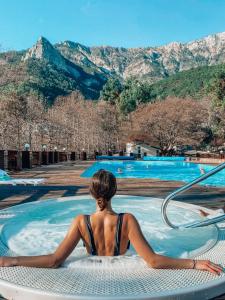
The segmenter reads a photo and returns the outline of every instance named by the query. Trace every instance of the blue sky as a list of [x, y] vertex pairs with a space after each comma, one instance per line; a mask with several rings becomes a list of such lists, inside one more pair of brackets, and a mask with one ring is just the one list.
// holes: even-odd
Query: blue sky
[[225, 0], [0, 0], [0, 43], [2, 50], [19, 49], [25, 49], [30, 47], [35, 43], [39, 36], [44, 36], [53, 43], [66, 40], [76, 41], [89, 46], [98, 45], [107, 45], [129, 47], [156, 46], [165, 44], [174, 41], [178, 41], [185, 42], [206, 36], [213, 33], [225, 31]]

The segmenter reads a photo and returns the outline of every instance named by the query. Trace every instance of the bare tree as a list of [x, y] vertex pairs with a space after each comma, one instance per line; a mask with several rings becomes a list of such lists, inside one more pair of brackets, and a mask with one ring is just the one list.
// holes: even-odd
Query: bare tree
[[138, 129], [139, 134], [143, 135], [143, 133], [148, 136], [148, 140], [152, 143], [157, 144], [161, 149], [161, 150], [166, 152], [175, 146], [182, 145], [200, 145], [205, 138], [206, 132], [204, 129], [207, 125], [208, 115], [208, 109], [200, 103], [194, 100], [188, 99], [169, 98], [164, 101], [162, 101], [140, 107], [132, 116], [134, 123], [133, 129]]

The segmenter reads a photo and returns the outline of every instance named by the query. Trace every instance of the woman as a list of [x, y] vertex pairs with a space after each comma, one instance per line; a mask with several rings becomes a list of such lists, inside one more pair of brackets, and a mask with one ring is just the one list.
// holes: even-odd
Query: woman
[[206, 260], [180, 259], [176, 259], [156, 254], [145, 239], [138, 222], [132, 214], [127, 213], [118, 215], [112, 208], [111, 201], [117, 190], [117, 186], [116, 179], [113, 174], [104, 170], [100, 170], [93, 176], [90, 187], [90, 192], [96, 201], [96, 211], [91, 216], [87, 215], [79, 215], [74, 219], [66, 236], [53, 254], [37, 256], [11, 257], [0, 257], [0, 266], [20, 266], [35, 267], [56, 268], [60, 266], [72, 252], [81, 238], [86, 248], [88, 253], [93, 255], [110, 256], [123, 255], [129, 247], [130, 241], [138, 254], [143, 258], [150, 267], [155, 268], [188, 269], [195, 269], [208, 271], [214, 274], [218, 275], [223, 271], [221, 267]]

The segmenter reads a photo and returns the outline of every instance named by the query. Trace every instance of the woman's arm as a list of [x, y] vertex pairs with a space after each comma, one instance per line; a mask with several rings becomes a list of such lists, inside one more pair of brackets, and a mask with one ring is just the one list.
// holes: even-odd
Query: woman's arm
[[30, 256], [8, 257], [0, 257], [0, 266], [2, 267], [19, 266], [47, 268], [56, 268], [62, 264], [75, 248], [81, 237], [79, 227], [79, 222], [82, 216], [77, 216], [74, 220], [71, 225], [67, 234], [63, 241], [60, 244], [54, 253], [52, 254], [37, 256]]
[[153, 268], [164, 269], [162, 268], [175, 269], [191, 269], [195, 268], [195, 269], [208, 271], [215, 274], [219, 275], [222, 271], [221, 267], [210, 262], [206, 260], [199, 260], [195, 261], [191, 259], [176, 259], [156, 254], [150, 246], [146, 240], [142, 232], [139, 224], [136, 219], [133, 215], [129, 214], [128, 217], [128, 236], [137, 253]]

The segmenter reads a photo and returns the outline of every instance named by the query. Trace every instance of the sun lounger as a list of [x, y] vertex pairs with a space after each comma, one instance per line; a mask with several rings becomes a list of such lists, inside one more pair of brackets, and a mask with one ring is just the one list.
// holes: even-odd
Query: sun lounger
[[0, 185], [36, 185], [40, 184], [44, 182], [44, 179], [11, 179], [9, 180], [0, 180]]
[[1, 170], [0, 171], [0, 185], [36, 185], [40, 184], [44, 182], [44, 178], [32, 179], [26, 178], [28, 179], [23, 178], [15, 179], [11, 178], [5, 171]]

